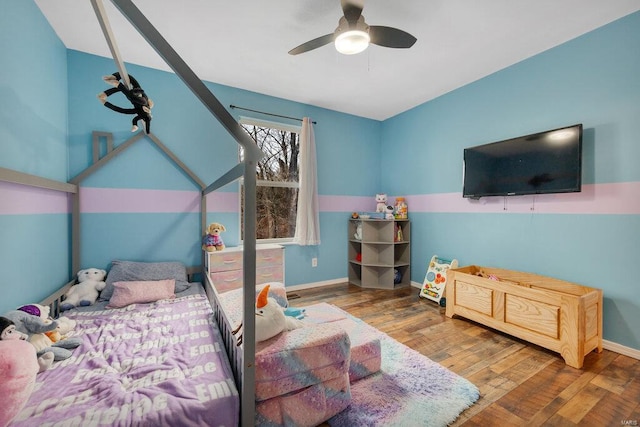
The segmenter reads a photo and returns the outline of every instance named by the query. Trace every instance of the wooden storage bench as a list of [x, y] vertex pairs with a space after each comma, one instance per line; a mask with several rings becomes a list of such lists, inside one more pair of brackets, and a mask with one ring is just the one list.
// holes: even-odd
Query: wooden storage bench
[[582, 367], [585, 355], [594, 350], [602, 352], [602, 311], [603, 295], [601, 290], [539, 275], [502, 269], [471, 265], [449, 270], [446, 291], [446, 316], [451, 317], [457, 315], [525, 340], [561, 354], [567, 365], [578, 369]]

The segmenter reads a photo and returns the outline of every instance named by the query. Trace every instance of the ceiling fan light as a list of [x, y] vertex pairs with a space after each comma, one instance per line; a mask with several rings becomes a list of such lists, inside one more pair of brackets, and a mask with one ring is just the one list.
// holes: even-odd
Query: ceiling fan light
[[351, 31], [346, 31], [338, 35], [335, 40], [335, 46], [337, 51], [343, 54], [350, 55], [359, 53], [363, 51], [368, 47], [370, 40], [368, 32], [360, 30], [349, 30]]

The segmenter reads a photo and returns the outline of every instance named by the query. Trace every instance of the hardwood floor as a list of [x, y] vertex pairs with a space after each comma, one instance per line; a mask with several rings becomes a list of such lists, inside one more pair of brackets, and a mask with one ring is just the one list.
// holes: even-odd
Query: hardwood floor
[[600, 354], [593, 352], [586, 357], [583, 369], [579, 370], [567, 366], [558, 354], [464, 319], [445, 317], [445, 310], [433, 302], [418, 297], [418, 289], [411, 287], [394, 290], [363, 289], [353, 285], [342, 284], [290, 292], [290, 304], [296, 308], [324, 301], [336, 305], [472, 382], [480, 389], [481, 398], [461, 415], [452, 426], [640, 426], [640, 361], [629, 357], [605, 350]]

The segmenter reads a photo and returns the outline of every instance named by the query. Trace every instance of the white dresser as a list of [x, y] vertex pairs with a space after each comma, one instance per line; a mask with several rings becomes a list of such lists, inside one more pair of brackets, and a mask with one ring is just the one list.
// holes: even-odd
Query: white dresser
[[[205, 252], [205, 269], [218, 293], [222, 293], [234, 289], [243, 287], [243, 252], [242, 247], [228, 247], [221, 251], [211, 252]], [[280, 282], [284, 283], [284, 246], [273, 244], [261, 244], [256, 246], [256, 284], [261, 284], [269, 282]]]

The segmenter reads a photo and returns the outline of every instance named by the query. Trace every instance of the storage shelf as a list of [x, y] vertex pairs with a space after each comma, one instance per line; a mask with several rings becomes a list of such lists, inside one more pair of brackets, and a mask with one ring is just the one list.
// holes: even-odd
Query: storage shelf
[[[410, 221], [405, 219], [401, 220], [374, 220], [350, 219], [348, 226], [348, 279], [350, 283], [366, 288], [393, 289], [410, 284]], [[399, 283], [394, 283], [395, 269], [399, 271], [401, 278]], [[402, 232], [402, 240], [396, 241], [398, 226]], [[359, 226], [361, 227], [361, 240], [356, 237], [356, 232]], [[359, 253], [362, 257], [360, 262], [356, 258]]]

